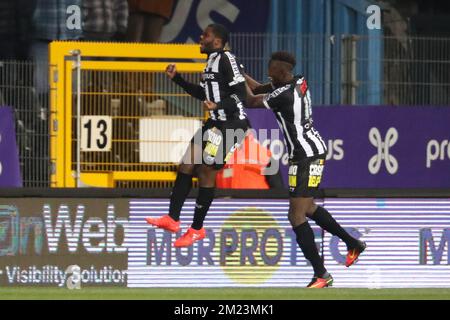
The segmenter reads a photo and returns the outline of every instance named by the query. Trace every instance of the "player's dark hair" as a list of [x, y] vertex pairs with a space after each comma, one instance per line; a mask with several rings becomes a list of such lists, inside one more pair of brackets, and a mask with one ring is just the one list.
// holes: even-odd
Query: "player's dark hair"
[[207, 26], [212, 29], [213, 34], [218, 38], [222, 39], [222, 43], [224, 47], [229, 40], [229, 32], [227, 28], [224, 25], [216, 23], [214, 23]]
[[296, 63], [296, 58], [291, 53], [284, 51], [277, 51], [272, 54], [270, 60], [269, 59], [269, 64], [273, 61], [279, 61], [287, 63], [291, 66], [292, 66], [291, 70], [295, 67]]

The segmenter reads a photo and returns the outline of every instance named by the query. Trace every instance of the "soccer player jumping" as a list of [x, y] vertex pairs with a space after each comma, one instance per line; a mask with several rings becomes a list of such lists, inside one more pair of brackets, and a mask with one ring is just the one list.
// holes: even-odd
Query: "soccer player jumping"
[[[294, 76], [292, 72], [296, 63], [295, 57], [289, 53], [280, 51], [273, 53], [269, 62], [268, 73], [272, 83], [262, 85], [249, 76], [245, 75], [247, 82], [247, 107], [265, 107], [273, 111], [284, 134], [289, 154], [289, 195], [290, 204], [288, 217], [296, 236], [298, 244], [304, 255], [311, 263], [314, 270], [314, 276], [307, 287], [312, 288], [321, 288], [331, 286], [333, 282], [333, 278], [327, 271], [315, 243], [314, 234], [306, 218], [314, 220], [320, 227], [343, 240], [346, 244], [348, 251], [346, 259], [346, 267], [351, 266], [366, 247], [365, 243], [354, 238], [341, 227], [325, 208], [315, 204], [314, 199], [321, 181], [326, 157], [326, 146], [318, 132], [313, 127], [310, 93], [305, 78], [301, 76]], [[254, 95], [252, 93], [267, 93]]]
[[208, 55], [207, 64], [202, 75], [202, 79], [199, 85], [185, 81], [177, 71], [174, 64], [167, 65], [166, 72], [168, 77], [192, 96], [203, 101], [211, 116], [195, 134], [179, 166], [175, 183], [171, 195], [169, 213], [159, 218], [145, 218], [148, 223], [171, 232], [178, 232], [180, 228], [180, 215], [182, 207], [192, 186], [192, 179], [194, 174], [198, 176], [199, 184], [199, 191], [195, 207], [193, 222], [191, 226], [185, 234], [175, 241], [174, 247], [185, 247], [190, 246], [196, 241], [203, 239], [206, 235], [203, 223], [214, 197], [216, 174], [224, 165], [231, 154], [241, 143], [249, 126], [248, 120], [243, 108], [246, 98], [246, 91], [245, 80], [240, 67], [234, 55], [224, 48], [228, 40], [229, 34], [226, 28], [219, 24], [211, 24], [204, 31], [200, 38], [200, 51]]

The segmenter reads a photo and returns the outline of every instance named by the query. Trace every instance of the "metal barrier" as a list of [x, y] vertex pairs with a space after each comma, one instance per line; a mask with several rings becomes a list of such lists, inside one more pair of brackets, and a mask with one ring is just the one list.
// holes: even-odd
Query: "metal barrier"
[[[159, 132], [160, 136], [148, 136], [144, 138], [138, 128], [153, 124], [160, 125], [169, 117], [181, 116], [185, 119], [200, 119], [203, 115], [201, 104], [185, 94], [182, 89], [168, 81], [163, 71], [168, 61], [177, 61], [179, 68], [190, 81], [198, 82], [204, 62], [191, 62], [205, 59], [196, 45], [171, 45], [55, 42], [50, 68], [50, 83], [40, 75], [38, 63], [17, 61], [0, 62], [0, 103], [12, 106], [16, 112], [16, 125], [23, 180], [26, 187], [75, 186], [77, 175], [77, 150], [76, 141], [82, 142], [76, 135], [76, 104], [80, 101], [80, 111], [83, 116], [107, 115], [112, 125], [110, 151], [80, 151], [78, 172], [83, 172], [85, 184], [93, 185], [123, 187], [171, 187], [177, 162], [148, 162], [140, 155], [153, 146], [167, 144], [167, 132]], [[265, 81], [268, 60], [272, 51], [285, 50], [295, 53], [298, 63], [296, 72], [304, 74], [308, 80], [315, 105], [348, 104], [370, 105], [377, 104], [405, 106], [412, 105], [450, 105], [450, 40], [443, 38], [415, 37], [375, 37], [344, 35], [251, 34], [231, 34], [232, 48], [249, 73], [261, 81]], [[70, 51], [81, 50], [80, 89], [77, 99], [75, 58]], [[52, 142], [49, 150], [50, 133]]]
[[36, 64], [32, 62], [24, 61], [0, 61], [0, 105], [7, 105], [12, 107], [15, 112], [17, 142], [19, 150], [19, 159], [23, 182], [24, 187], [49, 187], [49, 152], [48, 148], [49, 144], [48, 117], [47, 111], [48, 101], [48, 92], [40, 92], [36, 90], [36, 81], [41, 81], [43, 87], [48, 86], [47, 79], [41, 79], [35, 74]]
[[[201, 120], [204, 116], [201, 103], [194, 100], [169, 81], [163, 73], [167, 64], [167, 60], [177, 62], [177, 68], [189, 81], [199, 82], [199, 72], [203, 70], [205, 56], [199, 52], [198, 45], [138, 44], [111, 43], [53, 42], [50, 46], [50, 63], [55, 68], [50, 72], [51, 94], [51, 131], [55, 133], [51, 138], [51, 159], [55, 166], [55, 170], [51, 177], [51, 186], [60, 187], [89, 186], [112, 187], [130, 184], [134, 186], [138, 182], [151, 181], [150, 187], [163, 187], [175, 179], [175, 167], [180, 158], [180, 154], [173, 155], [174, 149], [180, 151], [180, 144], [185, 148], [195, 129], [201, 126]], [[203, 62], [188, 62], [194, 59], [201, 60]], [[172, 127], [172, 131], [162, 130]]]
[[237, 33], [230, 36], [233, 50], [250, 74], [261, 81], [267, 79], [267, 64], [271, 53], [280, 50], [289, 51], [297, 57], [296, 73], [304, 74], [310, 86], [313, 104], [318, 105], [352, 104], [365, 105], [450, 105], [450, 38], [376, 36], [307, 34], [241, 34]]

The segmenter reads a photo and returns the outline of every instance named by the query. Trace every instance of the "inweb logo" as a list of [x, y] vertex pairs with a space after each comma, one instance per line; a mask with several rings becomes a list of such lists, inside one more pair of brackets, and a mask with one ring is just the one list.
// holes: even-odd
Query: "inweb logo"
[[[126, 253], [127, 249], [124, 242], [128, 220], [116, 217], [114, 205], [108, 205], [106, 220], [96, 217], [85, 217], [86, 208], [83, 204], [76, 206], [75, 210], [71, 210], [68, 205], [60, 205], [56, 210], [49, 204], [43, 204], [42, 217], [37, 216], [29, 217], [21, 217], [18, 209], [13, 206], [2, 206], [0, 217], [0, 256], [5, 255], [11, 256], [20, 255], [42, 255], [47, 248], [49, 254], [60, 254], [67, 250], [68, 253], [90, 253], [94, 254], [107, 253]], [[117, 238], [124, 238], [121, 242]]]
[[48, 248], [50, 253], [57, 253], [61, 239], [62, 231], [66, 234], [66, 242], [69, 252], [77, 252], [81, 242], [84, 249], [90, 253], [114, 252], [121, 253], [127, 252], [127, 247], [123, 244], [116, 244], [115, 231], [118, 226], [122, 226], [124, 234], [127, 219], [115, 218], [114, 206], [109, 205], [107, 209], [108, 210], [106, 222], [96, 217], [91, 217], [84, 221], [85, 210], [85, 206], [81, 205], [77, 206], [75, 220], [71, 223], [69, 206], [63, 205], [59, 206], [55, 224], [52, 220], [52, 210], [50, 205], [44, 205], [43, 212], [45, 227], [48, 243]]
[[126, 243], [126, 236], [128, 221], [128, 216], [121, 218], [120, 214], [127, 214], [127, 202], [115, 200], [113, 205], [107, 201], [87, 199], [83, 200], [22, 199], [11, 200], [9, 205], [0, 205], [0, 285], [56, 285], [61, 287], [65, 286], [71, 289], [80, 288], [81, 284], [94, 285], [126, 285], [128, 249]]

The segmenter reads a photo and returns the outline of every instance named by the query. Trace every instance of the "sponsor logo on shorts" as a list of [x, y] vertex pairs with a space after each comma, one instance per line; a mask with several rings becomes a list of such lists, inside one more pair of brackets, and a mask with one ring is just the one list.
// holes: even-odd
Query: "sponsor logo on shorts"
[[323, 161], [322, 159], [317, 162], [312, 163], [309, 168], [309, 172], [308, 187], [316, 188], [320, 184], [322, 177], [324, 166], [324, 159]]
[[[216, 157], [219, 147], [222, 141], [222, 136], [214, 131], [218, 129], [214, 128], [212, 129], [207, 131], [208, 135], [208, 139], [204, 151], [206, 155], [205, 160], [208, 164], [212, 164], [214, 162], [214, 158]], [[213, 161], [210, 163], [208, 162]]]
[[289, 168], [288, 176], [290, 191], [293, 191], [297, 185], [297, 176], [298, 166], [296, 165], [291, 165]]

